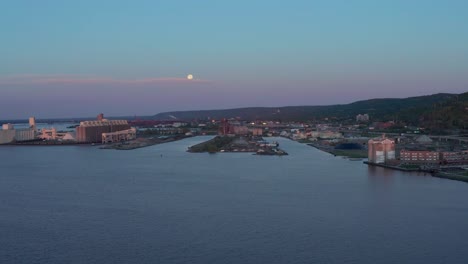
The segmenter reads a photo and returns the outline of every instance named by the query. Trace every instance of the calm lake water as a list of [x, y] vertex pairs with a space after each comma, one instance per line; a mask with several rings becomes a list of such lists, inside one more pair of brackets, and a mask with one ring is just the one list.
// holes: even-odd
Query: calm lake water
[[129, 151], [102, 150], [89, 146], [45, 147], [0, 147], [0, 263], [255, 263], [468, 263], [468, 184], [428, 176], [368, 167], [360, 162], [335, 157], [308, 146], [284, 139], [277, 139], [290, 156], [281, 157], [259, 156], [239, 153], [193, 154], [185, 152], [188, 146], [204, 141], [207, 137], [197, 137], [176, 142]]

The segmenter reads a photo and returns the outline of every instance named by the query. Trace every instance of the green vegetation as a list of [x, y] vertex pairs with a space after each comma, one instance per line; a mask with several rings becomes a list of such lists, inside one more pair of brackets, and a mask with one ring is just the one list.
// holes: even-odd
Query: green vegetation
[[368, 154], [366, 150], [336, 150], [336, 149], [332, 151], [332, 155], [333, 154], [337, 156], [342, 156], [350, 158], [367, 158]]
[[218, 152], [224, 147], [227, 145], [231, 144], [235, 138], [233, 137], [229, 137], [225, 136], [221, 137], [222, 136], [216, 136], [216, 137], [210, 140], [190, 147], [189, 150], [191, 152]]
[[360, 101], [354, 103], [342, 105], [318, 106], [295, 106], [274, 108], [272, 107], [257, 107], [219, 110], [185, 111], [161, 113], [155, 116], [156, 119], [166, 119], [170, 116], [175, 116], [180, 119], [189, 120], [199, 119], [200, 120], [205, 120], [209, 117], [213, 119], [230, 118], [239, 118], [245, 120], [263, 120], [292, 121], [300, 121], [327, 120], [340, 122], [348, 120], [354, 121], [357, 114], [368, 113], [373, 121], [381, 121], [396, 120], [402, 130], [401, 123], [418, 126], [424, 125], [433, 130], [449, 128], [457, 128], [468, 129], [468, 93], [460, 94], [461, 95], [441, 93], [432, 95], [406, 98], [404, 99], [375, 99]]
[[430, 129], [432, 133], [436, 133], [441, 132], [445, 130], [456, 129], [468, 129], [468, 93], [464, 93], [454, 97], [450, 100], [445, 101], [434, 104], [433, 108], [423, 114], [421, 120], [421, 124], [426, 127]]
[[410, 169], [420, 169], [420, 166], [419, 165], [411, 164], [404, 164], [400, 165], [401, 168]]
[[438, 173], [433, 175], [436, 177], [443, 178], [454, 180], [466, 182], [468, 182], [468, 176], [460, 175], [460, 174], [442, 173]]

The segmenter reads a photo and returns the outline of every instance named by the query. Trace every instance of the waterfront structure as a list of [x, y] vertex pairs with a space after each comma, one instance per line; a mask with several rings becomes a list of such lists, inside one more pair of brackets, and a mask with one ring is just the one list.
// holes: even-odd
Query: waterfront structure
[[400, 159], [402, 163], [411, 164], [442, 164], [440, 165], [449, 164], [464, 164], [468, 163], [468, 151], [438, 151], [416, 150], [400, 150]]
[[400, 153], [400, 159], [402, 163], [411, 164], [438, 164], [440, 160], [439, 157], [439, 152], [435, 151], [431, 151], [421, 150], [420, 151], [416, 150], [401, 150]]
[[127, 141], [131, 140], [136, 139], [136, 129], [134, 128], [129, 128], [131, 129], [114, 132], [106, 133], [102, 133], [102, 142], [103, 144], [108, 143]]
[[29, 128], [33, 129], [35, 132], [37, 129], [35, 117], [30, 117], [29, 120]]
[[2, 130], [0, 130], [0, 144], [7, 144], [13, 142], [15, 138], [15, 132], [14, 128], [12, 124], [3, 124], [2, 126]]
[[109, 120], [104, 118], [104, 114], [100, 113], [97, 117], [97, 120], [93, 121], [86, 121], [80, 122], [80, 125], [75, 129], [76, 133], [76, 141], [80, 143], [98, 143], [102, 142], [102, 133], [110, 133], [125, 130], [127, 130], [131, 128], [127, 120]]
[[43, 128], [41, 131], [42, 133], [40, 137], [41, 138], [47, 140], [56, 140], [57, 138], [57, 130], [54, 128], [49, 129]]
[[454, 163], [458, 164], [463, 163], [467, 163], [468, 161], [468, 152], [464, 151], [459, 152], [443, 151], [439, 153], [439, 158], [441, 163], [448, 164], [454, 164]]
[[76, 141], [75, 134], [74, 132], [69, 132], [65, 133], [65, 134], [62, 139], [64, 141]]
[[36, 132], [37, 131], [32, 128], [15, 129], [15, 127], [11, 124], [3, 124], [2, 126], [2, 130], [0, 130], [0, 144], [6, 144], [11, 143], [16, 141], [20, 142], [23, 141], [27, 141], [34, 140], [36, 137]]
[[381, 164], [386, 163], [391, 160], [395, 160], [395, 141], [387, 138], [384, 135], [380, 138], [376, 138], [368, 140], [368, 156], [369, 162], [373, 163], [377, 163]]
[[128, 124], [127, 120], [109, 120], [103, 119], [100, 121], [86, 121], [80, 122], [80, 125], [76, 129], [76, 138], [77, 142], [84, 143], [97, 143], [102, 142], [102, 133], [109, 133], [114, 132], [131, 129], [129, 124]]
[[17, 142], [26, 141], [30, 141], [35, 139], [35, 129], [31, 128], [27, 128], [25, 129], [18, 129], [14, 130], [15, 132], [15, 139]]
[[11, 124], [3, 124], [2, 126], [2, 130], [0, 130], [0, 144], [6, 144], [11, 143], [17, 141], [17, 142], [26, 141], [30, 141], [35, 139], [35, 130], [31, 128], [21, 129], [15, 129], [13, 125]]

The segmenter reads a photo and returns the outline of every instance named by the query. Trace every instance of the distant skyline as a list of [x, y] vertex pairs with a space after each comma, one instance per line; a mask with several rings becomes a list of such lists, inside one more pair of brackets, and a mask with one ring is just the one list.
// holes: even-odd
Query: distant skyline
[[[251, 106], [274, 106], [338, 104], [373, 98], [404, 97], [442, 93], [461, 93], [468, 90], [468, 2], [459, 0], [445, 1], [373, 1], [369, 0], [353, 1], [202, 1], [84, 1], [3, 1], [0, 6], [0, 120], [22, 118], [34, 115], [40, 118], [86, 117], [102, 112], [109, 116], [151, 115], [166, 111], [231, 108]], [[186, 79], [189, 74], [193, 74], [193, 80]]]

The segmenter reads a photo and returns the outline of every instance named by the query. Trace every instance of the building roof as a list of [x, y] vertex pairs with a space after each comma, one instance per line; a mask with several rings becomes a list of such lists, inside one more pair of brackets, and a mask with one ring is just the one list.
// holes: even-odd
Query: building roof
[[100, 126], [119, 125], [128, 125], [128, 121], [126, 120], [105, 120], [101, 121], [86, 121], [80, 122], [80, 127], [92, 127]]
[[416, 142], [421, 143], [431, 143], [434, 141], [431, 138], [426, 135], [420, 135], [422, 136], [418, 136], [415, 140]]
[[395, 141], [391, 139], [385, 137], [385, 135], [383, 135], [380, 137], [373, 138], [369, 140], [369, 143], [394, 143]]

